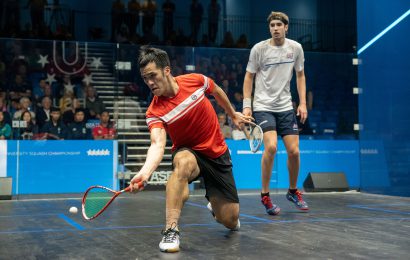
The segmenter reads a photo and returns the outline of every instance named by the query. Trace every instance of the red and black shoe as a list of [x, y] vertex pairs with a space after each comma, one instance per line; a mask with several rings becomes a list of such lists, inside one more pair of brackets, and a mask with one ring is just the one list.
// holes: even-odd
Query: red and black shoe
[[304, 201], [302, 197], [302, 193], [298, 190], [294, 193], [292, 193], [289, 191], [287, 192], [286, 197], [289, 201], [293, 202], [298, 209], [304, 211], [308, 211], [309, 209], [308, 204]]
[[280, 213], [280, 209], [277, 205], [273, 204], [269, 196], [264, 196], [261, 198], [261, 202], [264, 206], [266, 210], [267, 214], [272, 215], [276, 215]]

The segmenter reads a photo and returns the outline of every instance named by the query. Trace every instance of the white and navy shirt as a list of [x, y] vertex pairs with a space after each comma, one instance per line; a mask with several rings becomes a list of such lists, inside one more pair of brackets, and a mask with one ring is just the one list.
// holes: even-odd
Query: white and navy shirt
[[269, 39], [255, 44], [251, 51], [246, 71], [256, 74], [255, 79], [255, 88], [253, 106], [253, 111], [262, 111], [281, 112], [293, 109], [290, 88], [290, 84], [293, 74], [293, 69], [298, 72], [304, 70], [304, 55], [302, 47], [298, 42], [288, 39], [287, 38], [282, 46], [272, 46]]

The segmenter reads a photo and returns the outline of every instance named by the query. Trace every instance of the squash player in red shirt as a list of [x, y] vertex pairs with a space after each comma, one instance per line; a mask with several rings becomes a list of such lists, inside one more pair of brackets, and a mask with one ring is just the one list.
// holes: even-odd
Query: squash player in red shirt
[[232, 230], [238, 230], [240, 226], [239, 219], [239, 201], [232, 171], [232, 164], [228, 148], [225, 142], [219, 125], [217, 116], [206, 94], [213, 95], [218, 103], [232, 119], [233, 123], [239, 128], [244, 123], [250, 123], [252, 118], [235, 111], [223, 90], [215, 84], [213, 80], [201, 74], [187, 74], [176, 77], [172, 76], [169, 58], [167, 53], [160, 49], [145, 46], [140, 49], [139, 62], [141, 76], [154, 95], [153, 99], [146, 113], [146, 121], [150, 131], [151, 144], [148, 150], [146, 161], [139, 172], [131, 181], [130, 185], [133, 191], [138, 189], [137, 183], [148, 180], [162, 160], [166, 143], [167, 132], [173, 143], [173, 171], [167, 183], [166, 190], [166, 224], [162, 239], [159, 245], [161, 252], [179, 252], [179, 233], [178, 222], [182, 208], [189, 195], [189, 183], [203, 176], [206, 190], [206, 197], [209, 201], [208, 208], [219, 223]]

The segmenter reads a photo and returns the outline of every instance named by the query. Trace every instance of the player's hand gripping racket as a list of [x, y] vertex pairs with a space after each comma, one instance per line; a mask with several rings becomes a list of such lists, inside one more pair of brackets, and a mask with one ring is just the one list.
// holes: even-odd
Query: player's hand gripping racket
[[250, 149], [253, 153], [256, 153], [258, 151], [262, 144], [263, 140], [263, 133], [262, 129], [259, 125], [252, 123], [248, 124], [250, 125], [244, 127], [243, 130], [246, 136], [249, 141]]
[[[82, 201], [82, 214], [85, 220], [90, 220], [94, 219], [102, 214], [115, 199], [117, 197], [121, 194], [125, 192], [130, 192], [130, 186], [120, 191], [115, 191], [106, 187], [97, 185], [88, 188], [83, 196]], [[138, 188], [146, 187], [146, 182], [138, 182]]]

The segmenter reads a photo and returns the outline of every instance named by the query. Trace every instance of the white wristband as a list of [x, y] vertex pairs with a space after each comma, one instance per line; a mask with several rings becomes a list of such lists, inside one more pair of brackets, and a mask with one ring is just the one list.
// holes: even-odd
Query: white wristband
[[251, 108], [252, 102], [251, 98], [244, 98], [243, 101], [243, 109], [247, 108]]

